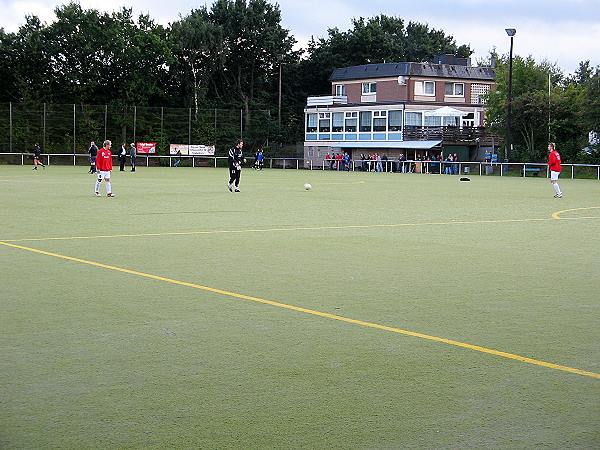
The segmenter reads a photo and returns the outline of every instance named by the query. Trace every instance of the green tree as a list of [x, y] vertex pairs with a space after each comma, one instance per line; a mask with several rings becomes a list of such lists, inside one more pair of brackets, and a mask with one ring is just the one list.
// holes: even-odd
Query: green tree
[[[513, 151], [510, 156], [511, 161], [546, 161], [548, 140], [556, 142], [564, 161], [575, 161], [577, 154], [582, 147], [586, 134], [581, 118], [583, 106], [583, 89], [570, 82], [556, 66], [545, 61], [538, 63], [530, 56], [526, 58], [516, 56], [513, 60], [513, 112], [512, 116], [513, 142]], [[488, 105], [487, 120], [492, 129], [501, 136], [505, 143], [507, 139], [508, 82], [508, 59], [502, 56], [498, 61], [496, 72], [496, 90], [488, 95], [487, 100]]]
[[413, 61], [429, 61], [437, 54], [453, 54], [464, 57], [469, 57], [473, 51], [466, 45], [457, 46], [453, 37], [440, 30], [430, 29], [428, 25], [409, 21], [407, 26], [402, 18], [380, 15], [367, 19], [362, 18], [352, 20], [352, 28], [346, 32], [335, 28], [329, 29], [327, 38], [311, 39], [308, 46], [306, 59], [301, 65], [301, 73], [305, 78], [303, 84], [306, 90], [313, 94], [330, 92], [329, 76], [335, 68], [372, 63]]

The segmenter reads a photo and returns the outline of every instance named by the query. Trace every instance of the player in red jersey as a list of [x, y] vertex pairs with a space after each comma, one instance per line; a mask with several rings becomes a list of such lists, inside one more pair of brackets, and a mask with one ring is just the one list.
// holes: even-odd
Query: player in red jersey
[[98, 173], [98, 177], [95, 186], [95, 194], [97, 197], [101, 196], [100, 191], [100, 186], [103, 179], [106, 184], [107, 197], [114, 197], [111, 187], [110, 179], [112, 168], [112, 154], [110, 149], [112, 144], [110, 140], [105, 140], [103, 144], [103, 148], [98, 151], [96, 162], [96, 166]]
[[555, 144], [551, 142], [548, 146], [549, 155], [548, 160], [548, 164], [550, 171], [550, 179], [554, 189], [555, 193], [554, 198], [561, 198], [563, 194], [558, 183], [558, 179], [560, 175], [562, 169], [561, 164], [561, 157], [559, 153], [555, 150]]

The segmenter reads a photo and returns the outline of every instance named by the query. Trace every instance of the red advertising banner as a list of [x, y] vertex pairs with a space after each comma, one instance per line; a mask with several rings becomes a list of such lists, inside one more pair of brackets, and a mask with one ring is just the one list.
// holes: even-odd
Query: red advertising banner
[[137, 153], [142, 154], [155, 154], [156, 152], [156, 145], [158, 145], [154, 142], [140, 142], [136, 143], [136, 149]]

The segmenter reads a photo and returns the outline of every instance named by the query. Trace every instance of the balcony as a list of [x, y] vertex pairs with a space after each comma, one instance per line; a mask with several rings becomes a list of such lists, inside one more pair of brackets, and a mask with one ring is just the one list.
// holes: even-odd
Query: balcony
[[348, 103], [347, 96], [315, 96], [307, 98], [307, 107], [316, 106], [324, 106], [341, 105], [345, 105]]
[[405, 126], [403, 133], [403, 137], [405, 141], [414, 140], [431, 140], [440, 139], [445, 144], [473, 144], [477, 143], [482, 146], [498, 145], [500, 140], [499, 136], [492, 134], [484, 127], [464, 127], [442, 126]]

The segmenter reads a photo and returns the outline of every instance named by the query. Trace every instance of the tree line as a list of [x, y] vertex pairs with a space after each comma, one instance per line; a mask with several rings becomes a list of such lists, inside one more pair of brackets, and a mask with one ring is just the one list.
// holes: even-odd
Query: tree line
[[[129, 8], [108, 12], [82, 8], [78, 3], [69, 3], [55, 8], [56, 21], [43, 24], [37, 16], [28, 16], [17, 32], [9, 33], [0, 28], [0, 102], [109, 105], [111, 109], [138, 107], [190, 108], [200, 134], [212, 128], [202, 122], [203, 111], [218, 109], [243, 110], [243, 127], [256, 122], [255, 111], [271, 111], [263, 130], [271, 142], [294, 143], [303, 140], [304, 108], [307, 96], [330, 93], [329, 77], [334, 68], [360, 64], [399, 61], [427, 61], [437, 54], [453, 54], [468, 58], [473, 52], [467, 44], [458, 45], [452, 36], [423, 24], [385, 15], [354, 19], [349, 30], [327, 29], [325, 37], [311, 39], [304, 49], [296, 49], [296, 38], [283, 26], [280, 6], [265, 0], [216, 0], [210, 7], [202, 6], [166, 26], [159, 24], [146, 13], [135, 17]], [[529, 59], [516, 59], [514, 85], [515, 89], [514, 116], [525, 124], [514, 138], [519, 157], [531, 156], [529, 148], [539, 149], [542, 109], [536, 117], [533, 111], [542, 107], [543, 80], [530, 74], [552, 69], [553, 85], [551, 99], [553, 132], [559, 145], [581, 145], [584, 129], [597, 129], [597, 119], [592, 112], [597, 96], [599, 72], [588, 64], [578, 76], [568, 78], [554, 67], [539, 65]], [[502, 136], [505, 123], [504, 58], [499, 58], [497, 91], [490, 96], [490, 121]], [[281, 116], [278, 109], [280, 76], [281, 82]]]

